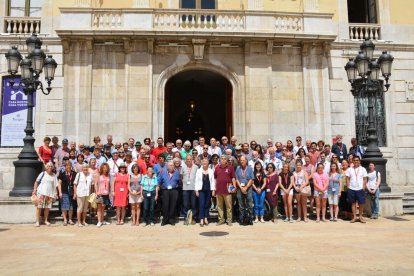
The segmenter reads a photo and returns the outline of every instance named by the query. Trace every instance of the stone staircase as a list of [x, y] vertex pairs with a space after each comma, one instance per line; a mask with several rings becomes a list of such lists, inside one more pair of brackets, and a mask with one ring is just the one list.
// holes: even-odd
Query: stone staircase
[[403, 213], [406, 214], [414, 214], [414, 193], [404, 193], [403, 200]]

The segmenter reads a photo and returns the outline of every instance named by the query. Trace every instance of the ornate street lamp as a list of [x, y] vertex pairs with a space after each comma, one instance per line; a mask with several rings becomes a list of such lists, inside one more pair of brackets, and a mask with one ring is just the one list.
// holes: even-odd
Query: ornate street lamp
[[[9, 196], [30, 196], [32, 192], [34, 181], [43, 168], [43, 166], [34, 147], [35, 140], [33, 136], [34, 131], [33, 124], [33, 95], [38, 90], [42, 91], [45, 95], [49, 94], [52, 88], [50, 87], [57, 65], [56, 61], [50, 56], [46, 57], [41, 47], [42, 41], [38, 38], [36, 34], [32, 34], [26, 41], [29, 56], [22, 58], [22, 56], [14, 45], [5, 55], [7, 60], [8, 68], [8, 72], [13, 76], [17, 75], [19, 64], [21, 71], [21, 79], [18, 85], [14, 85], [14, 81], [9, 82], [13, 90], [23, 89], [23, 91], [27, 96], [27, 122], [25, 130], [26, 135], [23, 140], [24, 144], [23, 148], [18, 156], [18, 160], [13, 162], [15, 167], [14, 187]], [[45, 79], [48, 84], [45, 92], [42, 82], [38, 79], [43, 70], [45, 73]]]
[[[382, 54], [376, 61], [373, 57], [375, 46], [373, 42], [369, 40], [365, 40], [360, 47], [361, 50], [355, 58], [349, 60], [345, 67], [348, 79], [352, 87], [351, 91], [354, 96], [358, 96], [365, 92], [368, 98], [368, 123], [367, 136], [368, 146], [362, 158], [362, 165], [367, 168], [370, 162], [376, 164], [376, 170], [381, 173], [381, 184], [380, 189], [383, 193], [392, 191], [386, 182], [386, 166], [387, 160], [383, 158], [383, 155], [380, 150], [378, 144], [378, 138], [376, 128], [374, 124], [374, 102], [377, 97], [388, 91], [390, 84], [388, 83], [391, 72], [392, 63], [394, 58], [385, 51]], [[384, 86], [381, 77], [381, 73], [385, 81]]]

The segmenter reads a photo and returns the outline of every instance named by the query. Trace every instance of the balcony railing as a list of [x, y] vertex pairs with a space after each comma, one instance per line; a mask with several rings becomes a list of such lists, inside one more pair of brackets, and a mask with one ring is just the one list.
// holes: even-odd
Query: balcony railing
[[354, 23], [350, 23], [349, 26], [349, 35], [350, 39], [355, 40], [365, 40], [363, 39], [380, 40], [381, 38], [381, 26], [377, 24], [362, 24], [358, 23], [358, 24]]
[[301, 35], [306, 38], [315, 38], [320, 39], [325, 36], [331, 41], [336, 36], [332, 21], [332, 14], [324, 13], [296, 13], [261, 11], [194, 10], [178, 9], [111, 9], [89, 8], [60, 8], [62, 16], [61, 25], [57, 32], [62, 35], [72, 35], [76, 33], [97, 32], [101, 33], [116, 34], [116, 32], [135, 32], [141, 34], [155, 31], [159, 35], [173, 32], [178, 33], [186, 33], [196, 31], [205, 35], [209, 32], [220, 33], [236, 33], [241, 36], [274, 36], [281, 32], [285, 36], [297, 37]]
[[12, 34], [29, 34], [34, 32], [36, 33], [40, 33], [41, 22], [41, 18], [39, 17], [7, 17], [7, 16], [4, 18], [5, 22], [5, 33]]

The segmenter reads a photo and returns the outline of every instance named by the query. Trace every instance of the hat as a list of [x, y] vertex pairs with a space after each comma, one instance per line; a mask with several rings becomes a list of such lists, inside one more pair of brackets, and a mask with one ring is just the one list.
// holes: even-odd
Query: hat
[[111, 148], [111, 145], [110, 144], [106, 144], [105, 143], [104, 148]]
[[235, 150], [242, 150], [241, 146], [237, 145], [235, 148]]
[[119, 166], [119, 168], [123, 168], [121, 167], [127, 168], [127, 167], [126, 163], [122, 162]]
[[62, 144], [68, 144], [68, 138], [67, 140], [66, 138], [62, 140]]
[[142, 146], [141, 142], [139, 141], [138, 140], [135, 144], [135, 146]]
[[116, 149], [112, 149], [111, 154], [118, 153], [118, 150]]

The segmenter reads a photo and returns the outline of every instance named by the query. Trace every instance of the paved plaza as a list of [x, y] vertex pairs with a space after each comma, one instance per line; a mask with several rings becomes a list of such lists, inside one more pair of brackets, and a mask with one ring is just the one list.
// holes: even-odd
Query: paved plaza
[[181, 223], [174, 226], [134, 227], [128, 224], [122, 226], [110, 225], [99, 229], [92, 225], [81, 228], [73, 226], [62, 227], [61, 223], [36, 228], [31, 225], [0, 225], [0, 275], [46, 274], [97, 275], [132, 275], [143, 274], [166, 275], [213, 275], [217, 274], [236, 275], [316, 274], [321, 275], [343, 274], [414, 275], [414, 216], [404, 216], [390, 219], [369, 220], [364, 225], [359, 223], [351, 224], [345, 221], [318, 223], [313, 221], [289, 224], [280, 221], [276, 224], [268, 223], [245, 227], [235, 224], [231, 227], [212, 224], [206, 227], [195, 226], [185, 226]]

